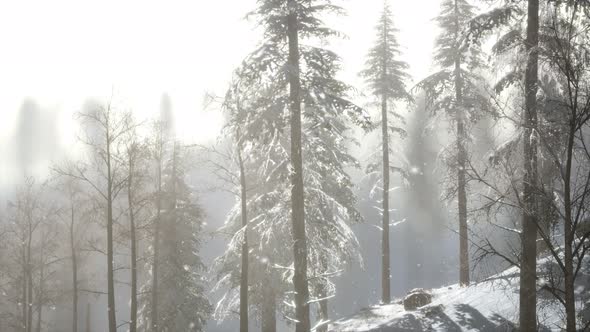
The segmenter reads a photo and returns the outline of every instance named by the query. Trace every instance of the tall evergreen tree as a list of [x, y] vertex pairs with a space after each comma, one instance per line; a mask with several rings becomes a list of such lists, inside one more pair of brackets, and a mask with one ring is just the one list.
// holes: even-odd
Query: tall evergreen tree
[[196, 203], [194, 192], [186, 182], [187, 166], [187, 151], [176, 142], [173, 147], [171, 159], [167, 163], [164, 172], [165, 180], [163, 184], [163, 204], [164, 208], [161, 229], [160, 273], [159, 306], [159, 331], [203, 331], [207, 320], [211, 312], [211, 306], [205, 294], [204, 273], [205, 267], [199, 255], [204, 218], [204, 214], [200, 206]]
[[489, 109], [488, 100], [482, 93], [482, 86], [486, 83], [477, 73], [477, 69], [484, 67], [484, 63], [481, 58], [481, 50], [479, 44], [475, 43], [468, 47], [464, 47], [464, 29], [474, 16], [474, 7], [465, 0], [443, 0], [440, 14], [436, 20], [441, 30], [436, 42], [434, 60], [441, 69], [419, 83], [418, 87], [423, 89], [434, 112], [444, 111], [453, 126], [454, 140], [454, 147], [450, 149], [451, 155], [449, 159], [450, 169], [455, 173], [450, 176], [454, 183], [451, 187], [450, 193], [457, 196], [460, 246], [459, 251], [460, 261], [459, 276], [460, 285], [468, 285], [470, 280], [467, 212], [467, 177], [469, 156], [468, 151], [470, 125], [476, 121]]
[[[395, 27], [392, 18], [391, 10], [387, 1], [385, 1], [383, 11], [376, 27], [377, 35], [377, 41], [369, 52], [365, 70], [362, 72], [371, 90], [371, 94], [380, 101], [381, 113], [380, 119], [382, 140], [381, 146], [382, 150], [382, 157], [381, 161], [382, 171], [382, 258], [381, 266], [382, 290], [382, 303], [390, 303], [390, 252], [389, 235], [390, 213], [390, 174], [392, 170], [400, 170], [401, 168], [391, 166], [390, 161], [392, 152], [390, 146], [391, 142], [390, 135], [397, 134], [405, 135], [405, 130], [399, 125], [403, 120], [403, 116], [395, 110], [395, 101], [402, 100], [412, 100], [407, 91], [405, 81], [410, 78], [407, 73], [408, 65], [399, 59], [401, 53], [399, 44], [397, 40]], [[379, 164], [373, 164], [370, 168], [376, 168]]]
[[169, 97], [165, 94], [162, 98], [160, 120], [154, 123], [154, 139], [151, 144], [154, 173], [155, 188], [152, 194], [152, 244], [148, 249], [148, 253], [153, 259], [146, 264], [151, 271], [151, 278], [145, 282], [140, 291], [142, 305], [138, 313], [138, 329], [152, 331], [203, 331], [207, 320], [212, 310], [210, 303], [205, 295], [204, 274], [205, 267], [199, 255], [204, 218], [203, 211], [196, 201], [194, 191], [186, 182], [187, 175], [190, 170], [188, 166], [189, 151], [174, 139], [173, 116]]
[[265, 32], [265, 43], [257, 53], [257, 58], [262, 61], [253, 65], [265, 72], [272, 72], [274, 91], [288, 91], [287, 103], [279, 104], [281, 108], [289, 107], [289, 117], [281, 119], [282, 124], [276, 128], [286, 127], [290, 131], [288, 160], [291, 161], [290, 174], [292, 237], [294, 272], [292, 277], [294, 289], [296, 332], [310, 331], [309, 303], [308, 250], [305, 215], [305, 195], [303, 165], [304, 141], [308, 135], [304, 131], [302, 119], [310, 121], [312, 126], [327, 127], [333, 125], [334, 111], [360, 113], [358, 108], [342, 97], [346, 87], [334, 78], [337, 67], [337, 56], [331, 51], [305, 44], [337, 35], [335, 31], [325, 26], [320, 17], [326, 12], [340, 12], [341, 9], [328, 0], [258, 0], [258, 7], [254, 12]]
[[160, 120], [154, 123], [154, 138], [152, 144], [152, 150], [153, 160], [156, 164], [155, 175], [155, 191], [154, 195], [155, 215], [153, 222], [152, 250], [153, 258], [151, 266], [151, 281], [150, 322], [150, 331], [155, 332], [159, 331], [159, 307], [158, 303], [159, 285], [160, 233], [163, 205], [163, 173], [164, 163], [169, 152], [170, 141], [173, 140], [173, 122], [170, 99], [168, 95], [164, 94], [161, 99], [160, 108]]
[[[285, 314], [291, 316], [290, 310], [295, 309], [297, 330], [309, 328], [309, 303], [314, 301], [308, 296], [311, 289], [312, 296], [326, 292], [325, 300], [335, 291], [329, 280], [339, 266], [358, 258], [356, 238], [347, 224], [361, 219], [354, 207], [355, 200], [350, 179], [344, 170], [348, 166], [357, 166], [356, 161], [348, 154], [347, 146], [351, 141], [348, 131], [351, 121], [367, 127], [369, 121], [363, 110], [346, 99], [349, 87], [335, 78], [339, 65], [339, 58], [335, 53], [314, 45], [318, 36], [320, 40], [336, 34], [317, 18], [321, 12], [340, 9], [323, 1], [288, 2], [293, 6], [288, 9], [287, 1], [259, 1], [260, 7], [256, 12], [267, 32], [265, 42], [247, 58], [237, 72], [239, 87], [231, 98], [240, 99], [242, 107], [229, 118], [228, 126], [241, 129], [238, 141], [249, 144], [249, 168], [261, 183], [251, 184], [258, 189], [248, 196], [248, 213], [253, 216], [249, 221], [248, 241], [259, 245], [258, 249], [251, 248], [251, 257], [261, 257], [275, 267], [281, 266], [287, 270], [277, 274], [276, 284], [285, 285], [286, 278], [293, 283], [296, 292], [287, 294], [281, 286], [275, 288], [275, 295], [289, 303], [295, 298], [292, 308], [283, 308]], [[305, 107], [301, 109], [301, 148], [305, 158], [301, 161], [306, 172], [302, 177], [307, 231], [304, 232], [306, 248], [303, 255], [285, 255], [283, 243], [294, 243], [299, 235], [292, 230], [302, 224], [288, 226], [291, 213], [293, 168], [288, 161], [292, 158], [293, 137], [284, 133], [291, 131], [293, 125], [291, 108], [291, 64], [286, 42], [287, 32], [281, 22], [287, 22], [287, 12], [298, 17], [300, 33], [310, 44], [299, 44], [299, 93]], [[236, 246], [231, 245], [219, 261], [229, 261]], [[236, 219], [230, 216], [226, 227], [233, 227], [232, 235], [239, 229]], [[250, 273], [250, 289], [256, 289], [261, 280]], [[238, 280], [235, 278], [222, 276], [221, 281]], [[302, 260], [305, 260], [305, 272], [300, 272]], [[235, 238], [231, 243], [243, 243]], [[260, 270], [252, 265], [251, 271]], [[308, 275], [301, 281], [301, 274]], [[224, 299], [236, 299], [227, 295]], [[250, 264], [257, 264], [254, 258]], [[286, 268], [293, 264], [293, 270]]]
[[[166, 152], [162, 168], [161, 205], [159, 231], [158, 270], [158, 286], [156, 296], [158, 303], [158, 320], [157, 331], [203, 331], [212, 309], [206, 295], [204, 275], [205, 267], [199, 255], [204, 217], [203, 211], [196, 201], [193, 189], [185, 182], [188, 170], [188, 151], [175, 142], [170, 150]], [[150, 330], [152, 325], [151, 320], [153, 289], [153, 279], [148, 279], [140, 292], [143, 296], [143, 305], [139, 313], [138, 330]]]

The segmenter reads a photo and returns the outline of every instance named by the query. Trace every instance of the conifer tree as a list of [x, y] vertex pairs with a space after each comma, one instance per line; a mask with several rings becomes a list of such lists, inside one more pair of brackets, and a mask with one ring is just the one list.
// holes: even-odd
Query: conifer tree
[[154, 259], [146, 265], [152, 269], [151, 276], [140, 290], [142, 306], [138, 314], [138, 330], [167, 331], [203, 331], [207, 320], [213, 310], [206, 295], [204, 273], [206, 269], [199, 254], [202, 236], [202, 229], [205, 217], [202, 208], [198, 205], [194, 191], [186, 181], [188, 175], [191, 155], [187, 149], [174, 139], [174, 128], [170, 100], [166, 94], [162, 99], [160, 120], [154, 124], [156, 142], [152, 142], [156, 185], [152, 209], [154, 218], [152, 246], [148, 250], [149, 255]]
[[[310, 331], [308, 260], [309, 251], [307, 238], [310, 234], [306, 233], [305, 204], [310, 200], [304, 197], [306, 193], [304, 168], [305, 142], [310, 133], [306, 132], [304, 118], [309, 128], [318, 130], [324, 128], [335, 133], [340, 129], [336, 120], [345, 114], [352, 115], [355, 120], [363, 120], [362, 111], [343, 97], [348, 87], [335, 79], [339, 59], [336, 54], [328, 50], [314, 45], [314, 41], [325, 40], [329, 37], [337, 35], [335, 31], [325, 26], [321, 18], [323, 14], [331, 12], [342, 12], [340, 7], [333, 5], [332, 1], [318, 0], [258, 0], [258, 7], [253, 13], [258, 19], [265, 33], [265, 42], [246, 65], [249, 71], [246, 75], [258, 82], [261, 75], [271, 74], [263, 79], [273, 92], [277, 92], [264, 102], [276, 113], [268, 118], [260, 116], [262, 124], [269, 119], [277, 119], [279, 123], [265, 123], [278, 131], [289, 130], [290, 134], [287, 141], [290, 146], [286, 156], [291, 162], [289, 170], [291, 198], [290, 203], [294, 271], [292, 278], [294, 288], [296, 332]], [[277, 116], [277, 111], [289, 107], [289, 114]]]
[[[401, 170], [401, 168], [391, 166], [390, 161], [392, 152], [390, 147], [391, 141], [390, 135], [397, 134], [405, 137], [405, 130], [400, 126], [404, 116], [395, 111], [395, 102], [401, 100], [412, 100], [407, 91], [405, 81], [410, 77], [407, 73], [408, 65], [399, 59], [401, 53], [400, 46], [397, 40], [395, 27], [392, 18], [392, 13], [387, 1], [385, 1], [383, 11], [376, 27], [377, 35], [377, 41], [369, 52], [366, 67], [362, 74], [365, 78], [373, 96], [380, 101], [381, 111], [380, 122], [381, 126], [382, 150], [381, 164], [382, 168], [382, 256], [381, 268], [382, 288], [382, 303], [390, 303], [390, 246], [389, 242], [390, 204], [390, 174], [392, 170]], [[370, 166], [370, 170], [378, 167], [378, 163]]]
[[[348, 166], [358, 166], [357, 162], [348, 152], [348, 145], [352, 142], [349, 130], [351, 122], [368, 127], [369, 120], [364, 111], [346, 98], [351, 88], [336, 79], [340, 59], [334, 52], [314, 45], [311, 37], [325, 38], [337, 34], [332, 29], [325, 28], [317, 16], [326, 9], [339, 11], [338, 7], [318, 1], [296, 3], [294, 10], [300, 20], [300, 34], [311, 43], [299, 45], [300, 57], [300, 97], [304, 104], [302, 122], [301, 148], [305, 157], [302, 161], [306, 220], [305, 225], [309, 231], [305, 232], [305, 255], [285, 255], [284, 243], [293, 243], [292, 228], [286, 221], [290, 219], [291, 209], [285, 197], [291, 197], [293, 169], [288, 162], [293, 155], [291, 151], [293, 136], [285, 134], [291, 131], [293, 123], [289, 109], [291, 95], [289, 55], [286, 51], [286, 32], [280, 22], [286, 19], [287, 1], [261, 1], [257, 14], [267, 31], [265, 42], [246, 59], [236, 73], [239, 89], [232, 88], [233, 94], [230, 98], [239, 99], [242, 107], [228, 118], [228, 127], [239, 128], [240, 137], [235, 141], [248, 146], [249, 163], [247, 167], [262, 183], [251, 184], [258, 189], [248, 195], [249, 228], [248, 241], [259, 245], [259, 249], [250, 249], [251, 257], [261, 257], [264, 262], [272, 261], [270, 267], [283, 266], [277, 276], [275, 295], [289, 303], [293, 300], [293, 292], [285, 293], [284, 286], [293, 283], [295, 296], [292, 308], [281, 308], [289, 317], [294, 307], [297, 330], [308, 330], [309, 303], [315, 301], [308, 296], [311, 289], [313, 296], [326, 292], [329, 298], [334, 290], [329, 279], [340, 266], [358, 258], [358, 243], [348, 224], [360, 220], [360, 215], [354, 208], [355, 200], [350, 179], [344, 170]], [[228, 249], [219, 261], [229, 261], [233, 251], [241, 241], [234, 237]], [[239, 229], [236, 218], [230, 216], [226, 225], [232, 235]], [[250, 274], [250, 294], [261, 280]], [[306, 267], [303, 273], [308, 276], [302, 282], [299, 268], [304, 258]], [[220, 281], [238, 280], [222, 274]], [[251, 271], [257, 271], [256, 262], [252, 259]], [[226, 296], [225, 300], [230, 302], [236, 297]], [[327, 257], [328, 261], [321, 265], [322, 257]]]
[[163, 205], [165, 209], [162, 216], [161, 233], [160, 269], [159, 310], [159, 331], [203, 331], [207, 320], [211, 312], [211, 306], [206, 296], [204, 273], [206, 269], [199, 255], [204, 217], [204, 213], [195, 200], [194, 192], [186, 182], [187, 164], [187, 151], [176, 142], [173, 147], [172, 155], [164, 170], [163, 197]]
[[484, 68], [480, 46], [477, 42], [468, 47], [464, 47], [464, 29], [474, 16], [474, 7], [465, 0], [442, 0], [440, 16], [436, 20], [442, 31], [437, 38], [434, 59], [440, 70], [420, 82], [417, 86], [425, 91], [431, 109], [435, 112], [444, 112], [452, 125], [455, 142], [448, 160], [452, 171], [451, 180], [455, 183], [451, 187], [450, 194], [456, 194], [458, 203], [460, 275], [460, 284], [467, 285], [470, 280], [467, 211], [467, 199], [468, 189], [467, 176], [469, 161], [468, 147], [470, 142], [469, 137], [470, 126], [482, 116], [489, 109], [488, 100], [482, 93], [482, 87], [485, 83], [482, 77], [478, 75], [477, 69]]

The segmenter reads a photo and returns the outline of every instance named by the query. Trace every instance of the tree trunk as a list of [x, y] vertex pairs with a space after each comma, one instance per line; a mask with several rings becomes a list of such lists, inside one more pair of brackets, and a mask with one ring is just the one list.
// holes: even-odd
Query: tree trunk
[[532, 138], [533, 130], [537, 124], [537, 105], [536, 100], [538, 73], [538, 53], [536, 49], [538, 45], [539, 17], [539, 0], [528, 0], [528, 13], [526, 46], [528, 57], [525, 78], [525, 95], [524, 134], [523, 138], [524, 148], [524, 169], [523, 198], [524, 206], [522, 218], [522, 245], [520, 279], [520, 330], [525, 331], [535, 331], [537, 327], [536, 316], [536, 263], [537, 217], [535, 191], [537, 184], [537, 142]]
[[87, 303], [86, 314], [86, 332], [91, 332], [91, 318], [90, 303]]
[[27, 252], [27, 247], [23, 244], [22, 256], [23, 260], [22, 289], [21, 297], [22, 315], [21, 327], [23, 332], [27, 332], [27, 306], [28, 308], [27, 301], [27, 273], [28, 269]]
[[41, 332], [42, 314], [43, 303], [44, 291], [44, 271], [43, 266], [42, 264], [40, 268], [39, 287], [39, 291], [37, 297], [38, 297], [37, 302], [37, 317], [36, 328], [36, 332]]
[[[328, 328], [329, 312], [328, 307], [329, 309], [328, 303], [328, 299], [324, 299], [320, 301], [320, 319], [326, 323], [317, 329], [318, 332], [328, 332]], [[326, 296], [324, 291], [324, 297]]]
[[157, 181], [157, 190], [156, 205], [157, 213], [156, 218], [154, 221], [154, 229], [153, 248], [154, 252], [153, 257], [152, 275], [151, 306], [151, 332], [158, 332], [158, 271], [159, 249], [159, 236], [160, 228], [159, 226], [161, 217], [162, 183], [162, 155], [160, 155], [160, 159], [158, 160]]
[[26, 331], [28, 332], [32, 332], [33, 312], [33, 287], [32, 274], [30, 270], [27, 276], [28, 291], [27, 294], [27, 327]]
[[289, 46], [288, 75], [290, 88], [290, 108], [291, 142], [292, 186], [291, 194], [292, 214], [292, 224], [294, 267], [293, 283], [295, 292], [296, 332], [309, 332], [310, 328], [309, 305], [309, 294], [307, 274], [307, 248], [305, 228], [304, 193], [302, 158], [301, 102], [300, 97], [301, 84], [300, 79], [299, 51], [297, 5], [297, 0], [288, 0], [287, 34]]
[[241, 214], [243, 233], [243, 240], [241, 252], [240, 299], [240, 332], [248, 332], [248, 273], [249, 269], [248, 252], [248, 227], [247, 229], [248, 221], [247, 210], [246, 177], [241, 152], [241, 146], [238, 149], [238, 159], [240, 171], [241, 199]]
[[[553, 186], [553, 177], [547, 179], [547, 183], [541, 183], [541, 188], [544, 188], [543, 193], [540, 195], [538, 205], [538, 222], [539, 224], [537, 230], [538, 234], [537, 247], [537, 257], [540, 258], [550, 251], [547, 241], [551, 239], [551, 233], [552, 225], [556, 222], [553, 217], [554, 213], [554, 206], [552, 200], [553, 193], [558, 189]], [[543, 172], [539, 171], [539, 181], [543, 181], [544, 177]]]
[[[319, 285], [318, 296], [320, 298], [319, 305], [320, 306], [319, 311], [319, 320], [325, 323], [317, 328], [317, 332], [328, 332], [328, 321], [329, 317], [327, 293], [327, 289], [326, 285], [328, 277], [327, 276], [322, 278], [322, 283]], [[324, 253], [320, 258], [321, 270], [324, 275], [328, 272], [327, 261]]]
[[129, 332], [137, 332], [137, 249], [136, 234], [135, 217], [134, 204], [133, 191], [134, 157], [130, 155], [129, 158], [129, 171], [127, 187], [129, 210], [130, 233], [131, 249], [131, 290], [130, 315]]
[[40, 303], [38, 306], [38, 311], [36, 327], [36, 332], [41, 332], [42, 318], [42, 306]]
[[270, 286], [265, 288], [264, 292], [265, 294], [263, 303], [261, 325], [261, 332], [277, 332], [276, 325], [276, 300], [275, 295], [273, 290]]
[[[457, 144], [457, 175], [459, 232], [460, 244], [459, 248], [460, 266], [460, 284], [464, 286], [469, 284], [470, 280], [469, 269], [469, 254], [468, 235], [467, 212], [466, 177], [467, 155], [466, 146], [467, 137], [465, 129], [465, 120], [462, 95], [461, 63], [458, 55], [455, 60], [455, 66], [454, 70], [455, 80], [455, 93], [456, 103], [455, 110], [456, 112], [455, 117], [457, 129], [456, 146]], [[459, 17], [458, 3], [455, 0], [455, 8], [456, 40], [459, 40], [459, 33], [460, 29], [458, 17]]]
[[[571, 197], [571, 184], [573, 157], [574, 142], [576, 132], [575, 115], [571, 121], [567, 149], [567, 157], [565, 175], [564, 198], [564, 208], [565, 212], [564, 227], [564, 238], [565, 242], [564, 249], [564, 263], [565, 269], [564, 274], [566, 322], [566, 330], [569, 332], [576, 332], [575, 284], [575, 280], [573, 263], [574, 257], [572, 248], [575, 244], [575, 230], [573, 216], [573, 205]], [[582, 264], [581, 260], [578, 264]]]
[[107, 128], [107, 145], [106, 147], [107, 151], [106, 155], [107, 163], [107, 266], [108, 308], [108, 314], [109, 332], [116, 332], [115, 294], [114, 285], [114, 264], [113, 231], [113, 176], [111, 166], [110, 134]]
[[320, 286], [320, 292], [319, 290], [318, 295], [320, 298], [320, 320], [325, 323], [316, 330], [319, 332], [328, 332], [328, 321], [329, 317], [328, 308], [328, 298], [327, 300], [328, 295], [326, 291], [326, 287], [323, 285]]
[[29, 220], [29, 233], [27, 249], [27, 273], [26, 277], [27, 289], [26, 312], [26, 332], [32, 332], [33, 306], [33, 278], [32, 274], [33, 270], [32, 265], [32, 252], [31, 254], [32, 246], [32, 238], [33, 232], [31, 224], [33, 220]]
[[[382, 285], [382, 302], [386, 304], [390, 303], [391, 298], [390, 285], [390, 254], [389, 231], [390, 216], [389, 215], [389, 192], [390, 178], [389, 143], [388, 120], [388, 112], [387, 97], [384, 91], [382, 98], [381, 104], [382, 110], [382, 141], [383, 183], [382, 206], [383, 210], [382, 215], [382, 269], [381, 273]], [[387, 66], [385, 56], [383, 58], [382, 71], [383, 81], [385, 81], [387, 74]], [[383, 43], [387, 46], [387, 29], [386, 20], [384, 20]]]
[[78, 328], [77, 324], [78, 314], [78, 283], [77, 272], [78, 274], [77, 265], [77, 257], [76, 253], [75, 240], [74, 241], [75, 233], [74, 222], [75, 218], [74, 211], [73, 198], [72, 200], [71, 210], [70, 233], [70, 245], [72, 265], [72, 327], [72, 331], [77, 332]]

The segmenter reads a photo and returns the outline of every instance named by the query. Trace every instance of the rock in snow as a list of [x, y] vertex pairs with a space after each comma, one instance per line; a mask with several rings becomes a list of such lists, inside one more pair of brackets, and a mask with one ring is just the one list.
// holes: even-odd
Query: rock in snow
[[404, 298], [403, 302], [404, 308], [407, 311], [415, 310], [432, 302], [432, 295], [428, 292], [423, 289], [419, 288], [418, 289], [414, 289], [408, 293], [408, 295]]

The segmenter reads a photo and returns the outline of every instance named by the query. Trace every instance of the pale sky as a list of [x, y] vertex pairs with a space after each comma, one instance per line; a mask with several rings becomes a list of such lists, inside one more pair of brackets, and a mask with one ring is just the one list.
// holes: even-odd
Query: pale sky
[[[134, 110], [141, 119], [157, 115], [161, 95], [165, 92], [171, 96], [179, 133], [188, 141], [204, 141], [217, 136], [221, 123], [219, 113], [202, 111], [203, 94], [207, 91], [222, 94], [234, 69], [260, 40], [260, 33], [254, 30], [254, 23], [243, 20], [246, 13], [256, 7], [255, 0], [104, 0], [98, 1], [76, 0], [0, 1], [0, 152], [10, 151], [18, 109], [25, 97], [34, 98], [45, 111], [50, 110], [58, 113], [62, 144], [72, 144], [74, 128], [72, 117], [87, 97], [109, 97], [112, 89], [125, 106]], [[391, 5], [406, 59], [416, 80], [427, 75], [431, 67], [432, 42], [436, 32], [433, 20], [439, 9], [439, 0], [389, 0]], [[357, 74], [363, 67], [365, 56], [374, 39], [374, 27], [384, 0], [344, 0], [335, 2], [343, 5], [348, 11], [348, 16], [328, 20], [349, 37], [332, 43], [345, 62], [342, 79], [358, 88], [364, 87]], [[2, 157], [2, 163], [11, 162]], [[9, 169], [5, 163], [0, 169]]]

